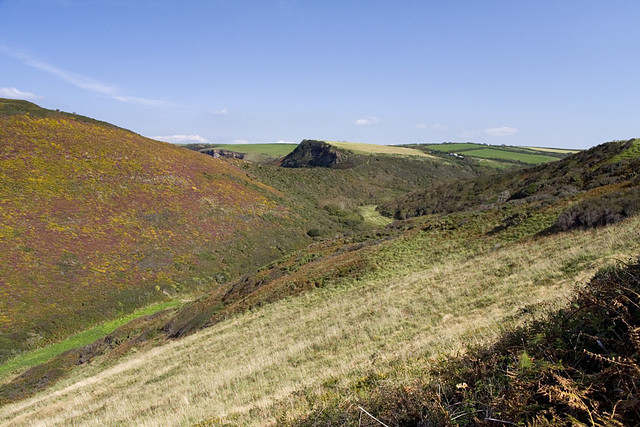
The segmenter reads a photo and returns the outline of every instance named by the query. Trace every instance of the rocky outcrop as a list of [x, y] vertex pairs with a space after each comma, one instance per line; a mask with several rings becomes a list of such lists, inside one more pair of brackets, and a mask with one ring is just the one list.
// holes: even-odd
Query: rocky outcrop
[[313, 140], [303, 140], [294, 151], [289, 154], [281, 161], [280, 166], [288, 168], [304, 168], [319, 167], [343, 169], [354, 166], [353, 160], [346, 153], [323, 141]]
[[208, 149], [200, 150], [200, 152], [218, 158], [225, 158], [244, 159], [244, 154], [232, 151], [221, 149], [214, 148], [212, 149]]

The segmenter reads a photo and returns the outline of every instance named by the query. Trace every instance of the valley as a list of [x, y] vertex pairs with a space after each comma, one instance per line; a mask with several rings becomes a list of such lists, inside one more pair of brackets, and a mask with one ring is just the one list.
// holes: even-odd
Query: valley
[[[106, 123], [4, 99], [0, 104], [0, 247], [3, 259], [0, 274], [0, 424], [5, 425], [288, 425], [356, 425], [370, 421], [362, 409], [390, 425], [415, 425], [428, 419], [434, 425], [476, 425], [503, 415], [507, 423], [532, 423], [543, 418], [561, 424], [572, 417], [586, 423], [590, 416], [623, 424], [640, 411], [629, 394], [615, 398], [626, 403], [615, 415], [607, 400], [580, 389], [582, 407], [556, 389], [551, 398], [521, 408], [507, 397], [523, 389], [507, 381], [531, 379], [552, 366], [559, 383], [569, 381], [555, 359], [518, 347], [508, 370], [521, 373], [491, 384], [503, 397], [491, 395], [480, 378], [473, 384], [464, 375], [476, 368], [464, 358], [495, 346], [497, 355], [506, 337], [551, 318], [575, 305], [574, 298], [596, 285], [592, 277], [630, 277], [620, 289], [630, 300], [623, 338], [633, 341], [638, 303], [634, 266], [640, 253], [639, 140], [613, 141], [579, 152], [549, 148], [487, 146], [473, 143], [389, 146], [304, 139], [299, 145], [181, 147], [148, 139]], [[605, 339], [602, 350], [586, 344], [594, 360], [612, 364], [616, 354]], [[217, 157], [198, 151], [220, 149], [246, 154], [245, 159]], [[26, 361], [31, 355], [84, 331], [95, 331]], [[639, 366], [633, 353], [624, 360], [628, 366]], [[483, 393], [482, 404], [469, 393]], [[469, 364], [452, 375], [457, 363]]]

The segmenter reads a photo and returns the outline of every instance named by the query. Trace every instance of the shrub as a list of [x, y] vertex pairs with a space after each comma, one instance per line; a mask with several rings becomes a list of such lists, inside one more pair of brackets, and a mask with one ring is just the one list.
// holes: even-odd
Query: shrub
[[591, 228], [616, 223], [639, 212], [640, 210], [640, 187], [634, 187], [621, 192], [612, 193], [596, 198], [586, 200], [568, 209], [560, 214], [556, 224], [556, 228], [562, 231], [578, 228]]
[[321, 231], [320, 230], [316, 228], [312, 228], [307, 231], [307, 235], [310, 237], [318, 237], [321, 235]]

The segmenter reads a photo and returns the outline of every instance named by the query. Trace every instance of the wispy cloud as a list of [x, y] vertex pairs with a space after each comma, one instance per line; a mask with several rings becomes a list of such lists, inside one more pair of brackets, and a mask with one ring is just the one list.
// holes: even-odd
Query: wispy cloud
[[222, 109], [214, 111], [212, 114], [215, 115], [226, 115], [228, 114], [228, 110], [226, 108], [222, 108]]
[[360, 119], [354, 121], [354, 124], [359, 125], [370, 125], [378, 123], [379, 120], [375, 117], [370, 117], [372, 116]]
[[415, 128], [418, 129], [425, 129], [427, 128], [426, 124], [422, 123], [419, 123], [415, 125]]
[[5, 88], [0, 88], [0, 97], [8, 98], [12, 99], [16, 99], [33, 100], [42, 99], [42, 96], [38, 96], [30, 92], [21, 91], [13, 87], [9, 88], [3, 87]]
[[122, 102], [132, 103], [151, 106], [168, 106], [172, 104], [167, 101], [136, 97], [123, 95], [119, 89], [112, 85], [81, 75], [53, 66], [38, 59], [28, 52], [11, 49], [4, 46], [0, 45], [0, 52], [17, 59], [21, 61], [26, 65], [43, 71], [79, 88], [93, 92], [105, 95], [115, 100]]
[[158, 136], [150, 136], [149, 138], [161, 141], [172, 143], [208, 143], [209, 140], [199, 135], [194, 135], [176, 134], [178, 135]]
[[518, 133], [518, 129], [514, 127], [510, 127], [504, 126], [505, 127], [489, 128], [485, 129], [485, 133], [492, 136], [510, 136], [514, 135]]

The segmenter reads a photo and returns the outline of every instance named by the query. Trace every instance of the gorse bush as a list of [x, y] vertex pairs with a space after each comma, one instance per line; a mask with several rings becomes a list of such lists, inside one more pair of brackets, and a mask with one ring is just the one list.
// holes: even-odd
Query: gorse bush
[[591, 228], [615, 223], [640, 212], [640, 187], [635, 187], [619, 192], [612, 193], [596, 198], [586, 200], [568, 209], [560, 214], [556, 225], [559, 230], [564, 231], [577, 228]]

